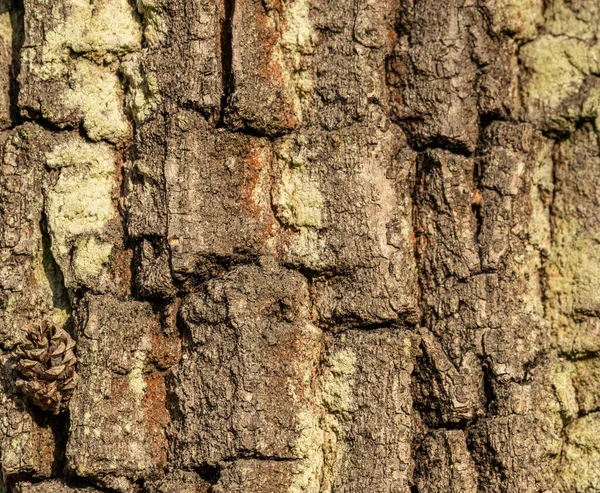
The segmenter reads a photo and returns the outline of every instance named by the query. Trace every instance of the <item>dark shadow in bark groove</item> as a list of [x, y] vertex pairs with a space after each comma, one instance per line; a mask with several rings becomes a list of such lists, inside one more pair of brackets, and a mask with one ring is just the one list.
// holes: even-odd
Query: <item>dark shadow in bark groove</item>
[[233, 54], [233, 19], [235, 8], [235, 0], [223, 0], [224, 4], [224, 18], [221, 23], [220, 42], [221, 54], [222, 88], [220, 119], [218, 126], [222, 127], [227, 105], [234, 90], [234, 84], [232, 64]]
[[52, 293], [52, 299], [54, 307], [60, 309], [65, 310], [71, 313], [72, 308], [70, 304], [68, 293], [65, 287], [64, 277], [60, 268], [56, 262], [51, 251], [51, 238], [47, 229], [47, 221], [44, 213], [40, 222], [40, 229], [42, 233], [42, 262], [45, 274], [49, 282]]

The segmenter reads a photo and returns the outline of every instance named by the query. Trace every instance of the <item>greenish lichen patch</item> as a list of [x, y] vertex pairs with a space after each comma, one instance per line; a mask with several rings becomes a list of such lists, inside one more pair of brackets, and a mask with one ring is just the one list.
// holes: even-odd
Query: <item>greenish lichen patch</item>
[[134, 356], [134, 365], [132, 369], [129, 373], [129, 380], [130, 388], [133, 393], [137, 398], [141, 398], [144, 394], [146, 390], [147, 386], [143, 376], [143, 372], [145, 364], [146, 356], [145, 352], [139, 351], [135, 351]]
[[563, 361], [552, 368], [549, 375], [549, 379], [561, 408], [560, 412], [562, 417], [567, 421], [571, 421], [577, 417], [579, 410], [575, 388], [573, 384], [573, 378], [575, 375], [575, 368], [571, 363]]
[[161, 100], [156, 77], [152, 74], [147, 74], [142, 67], [138, 55], [129, 55], [123, 61], [121, 67], [121, 71], [127, 83], [126, 106], [136, 123], [140, 124], [146, 120], [152, 113], [156, 111]]
[[521, 58], [529, 74], [523, 88], [524, 103], [532, 118], [537, 121], [541, 120], [551, 127], [563, 131], [568, 129], [572, 130], [581, 110], [578, 105], [561, 107], [566, 101], [577, 96], [587, 75], [598, 73], [598, 49], [583, 41], [565, 36], [542, 35], [534, 41], [523, 46], [521, 50]]
[[319, 228], [322, 224], [322, 210], [324, 202], [324, 198], [319, 189], [318, 183], [312, 179], [306, 171], [300, 168], [284, 169], [277, 196], [274, 202], [278, 217], [284, 224], [298, 228], [303, 227], [312, 227]]
[[546, 21], [544, 27], [546, 32], [556, 36], [563, 35], [583, 40], [594, 40], [597, 36], [600, 11], [599, 3], [595, 0], [581, 0], [577, 3], [566, 0], [555, 0], [548, 2], [545, 12]]
[[330, 493], [341, 463], [344, 452], [343, 437], [344, 427], [343, 422], [346, 415], [353, 410], [354, 375], [356, 368], [356, 354], [348, 349], [329, 352], [325, 360], [323, 374], [318, 383], [316, 399], [317, 407], [314, 411], [301, 413], [298, 417], [301, 433], [296, 445], [296, 452], [300, 458], [304, 459], [300, 470], [288, 492], [293, 493], [315, 492]]
[[47, 157], [47, 162], [50, 167], [62, 168], [56, 184], [47, 191], [46, 210], [49, 231], [52, 237], [52, 253], [61, 266], [69, 252], [73, 240], [80, 235], [88, 235], [101, 232], [116, 213], [112, 198], [114, 182], [115, 157], [110, 147], [105, 144], [90, 144], [79, 138], [75, 138], [67, 143], [56, 147]]
[[565, 491], [571, 491], [577, 493], [584, 493], [600, 490], [600, 413], [593, 413], [577, 420], [565, 428], [566, 442], [563, 451], [563, 463], [559, 475], [565, 486]]
[[100, 275], [104, 267], [108, 262], [113, 248], [112, 244], [99, 241], [94, 237], [85, 238], [77, 242], [73, 258], [73, 267], [75, 276], [85, 284], [88, 284]]
[[527, 40], [535, 38], [538, 27], [543, 24], [543, 9], [544, 5], [542, 0], [501, 0], [493, 4], [495, 8], [493, 19], [493, 27], [498, 31], [503, 31], [509, 33], [516, 39]]
[[289, 76], [295, 88], [297, 103], [297, 112], [301, 118], [302, 112], [301, 105], [308, 100], [313, 90], [313, 82], [306, 56], [313, 54], [317, 35], [310, 18], [310, 8], [308, 0], [295, 0], [287, 4], [283, 12], [283, 17], [281, 37], [281, 55], [286, 61], [286, 65], [290, 68]]
[[144, 40], [149, 47], [155, 47], [161, 43], [166, 38], [167, 32], [166, 22], [165, 21], [161, 6], [159, 4], [159, 0], [137, 0], [137, 6], [138, 12], [142, 15], [144, 23]]
[[64, 6], [66, 13], [64, 20], [48, 32], [45, 37], [42, 59], [44, 63], [63, 63], [67, 61], [70, 52], [82, 54], [92, 54], [96, 58], [100, 56], [107, 61], [112, 61], [112, 55], [117, 55], [141, 49], [142, 34], [140, 23], [135, 11], [127, 0], [101, 0], [93, 2], [86, 0], [68, 0]]
[[72, 87], [65, 95], [66, 106], [74, 110], [78, 110], [82, 113], [83, 121], [83, 127], [91, 140], [106, 140], [115, 142], [127, 135], [129, 131], [129, 125], [123, 109], [122, 103], [124, 96], [120, 81], [117, 75], [104, 67], [99, 66], [82, 58], [77, 63], [72, 74]]

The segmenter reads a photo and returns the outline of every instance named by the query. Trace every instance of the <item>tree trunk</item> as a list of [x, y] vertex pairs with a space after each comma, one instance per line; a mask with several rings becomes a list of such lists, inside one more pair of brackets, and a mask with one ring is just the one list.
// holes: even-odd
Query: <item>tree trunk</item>
[[587, 493], [600, 490], [600, 6], [595, 0], [0, 0], [0, 454], [2, 491], [25, 493], [113, 492], [184, 493]]

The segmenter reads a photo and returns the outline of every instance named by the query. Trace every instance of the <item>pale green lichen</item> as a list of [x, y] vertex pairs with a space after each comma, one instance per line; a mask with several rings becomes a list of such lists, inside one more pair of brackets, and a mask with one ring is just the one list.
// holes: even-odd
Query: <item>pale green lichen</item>
[[349, 411], [352, 409], [352, 400], [353, 376], [355, 372], [356, 364], [356, 357], [355, 353], [349, 350], [343, 350], [330, 355], [325, 364], [326, 366], [325, 377], [323, 381], [323, 393], [322, 398], [323, 402], [331, 412], [335, 413]]
[[583, 103], [582, 108], [582, 118], [587, 119], [593, 119], [596, 132], [600, 134], [600, 84], [591, 89], [588, 93], [586, 98]]
[[150, 115], [156, 111], [161, 100], [156, 77], [152, 74], [148, 74], [142, 69], [138, 55], [130, 55], [124, 59], [120, 69], [128, 84], [126, 98], [126, 106], [136, 123], [143, 123]]
[[292, 482], [288, 490], [289, 493], [316, 493], [320, 491], [319, 488], [320, 478], [324, 463], [324, 458], [322, 445], [324, 442], [324, 435], [325, 433], [321, 427], [321, 416], [316, 412], [305, 411], [297, 414], [298, 425], [301, 429], [299, 437], [295, 445], [294, 451], [301, 460], [299, 468], [294, 475]]
[[521, 58], [530, 73], [523, 90], [524, 102], [530, 111], [542, 111], [555, 127], [573, 126], [580, 110], [576, 108], [568, 108], [562, 111], [558, 108], [569, 98], [578, 95], [586, 75], [598, 72], [598, 57], [596, 51], [583, 41], [568, 37], [557, 37], [550, 35], [544, 35], [522, 47], [521, 52]]
[[1, 9], [3, 2], [0, 2], [0, 38], [7, 48], [12, 46], [13, 28], [11, 18], [11, 12], [9, 6], [4, 6], [9, 8], [5, 9], [7, 10]]
[[585, 40], [592, 40], [596, 39], [598, 32], [598, 17], [600, 13], [600, 8], [597, 0], [580, 0], [577, 4], [577, 8], [571, 9], [570, 6], [576, 5], [572, 2], [563, 0], [554, 0], [548, 3], [545, 13], [546, 21], [544, 26], [545, 31], [556, 36], [561, 35], [566, 35], [570, 37]]
[[540, 137], [536, 140], [535, 151], [535, 161], [533, 171], [531, 188], [532, 208], [532, 217], [529, 223], [529, 238], [532, 245], [545, 255], [549, 255], [551, 248], [551, 230], [550, 221], [549, 198], [552, 197], [554, 190], [553, 164], [552, 157], [553, 141]]
[[563, 418], [568, 421], [575, 419], [578, 415], [579, 409], [576, 392], [573, 383], [573, 378], [576, 374], [574, 366], [568, 362], [562, 362], [552, 368], [549, 375], [549, 380], [552, 385], [555, 395], [560, 405], [560, 413]]
[[324, 465], [321, 486], [321, 493], [331, 493], [335, 479], [338, 473], [343, 458], [345, 445], [343, 437], [343, 419], [345, 415], [353, 410], [354, 401], [353, 396], [355, 382], [353, 377], [355, 373], [357, 360], [356, 355], [353, 351], [346, 349], [329, 354], [324, 363], [324, 373], [322, 379], [321, 401], [326, 411], [322, 422], [322, 426], [325, 432], [323, 445], [324, 455]]
[[142, 16], [144, 20], [144, 37], [146, 44], [150, 47], [155, 47], [161, 43], [166, 38], [167, 30], [165, 19], [157, 0], [137, 0], [137, 7], [138, 11]]
[[319, 235], [318, 231], [312, 228], [301, 228], [294, 240], [292, 246], [292, 254], [299, 259], [301, 259], [302, 264], [308, 268], [317, 271], [326, 267], [327, 265], [324, 255], [326, 247], [326, 241], [324, 237]]
[[47, 192], [46, 211], [49, 231], [52, 237], [52, 253], [60, 265], [69, 251], [71, 242], [77, 235], [100, 233], [115, 215], [116, 211], [112, 199], [114, 183], [115, 156], [110, 147], [105, 144], [90, 144], [78, 138], [57, 147], [46, 156], [48, 166], [61, 169], [60, 175], [55, 185]]
[[143, 376], [143, 372], [145, 363], [146, 355], [143, 351], [135, 351], [134, 356], [134, 366], [128, 375], [130, 388], [134, 395], [139, 398], [143, 396], [146, 390], [147, 386]]
[[302, 107], [308, 100], [313, 90], [313, 82], [307, 62], [306, 55], [311, 55], [314, 51], [316, 32], [310, 18], [310, 8], [308, 0], [294, 0], [286, 4], [282, 13], [281, 34], [280, 40], [273, 52], [274, 60], [282, 66], [287, 68], [283, 74], [287, 86], [294, 88], [293, 105], [294, 111], [302, 121]]
[[277, 197], [274, 203], [279, 218], [284, 224], [298, 228], [303, 227], [321, 227], [322, 221], [322, 211], [324, 200], [317, 184], [304, 169], [284, 169]]
[[[63, 22], [46, 33], [42, 56], [43, 63], [67, 62], [70, 51], [82, 54], [92, 53], [94, 57], [112, 55], [116, 55], [141, 49], [142, 34], [141, 27], [134, 10], [127, 0], [101, 0], [93, 2], [86, 0], [68, 0], [64, 6], [67, 13]], [[57, 18], [62, 18], [57, 12]], [[113, 57], [108, 56], [108, 62]]]
[[129, 131], [129, 125], [123, 110], [122, 101], [124, 96], [118, 76], [109, 70], [82, 58], [76, 64], [72, 74], [73, 87], [65, 94], [65, 104], [71, 109], [81, 111], [83, 116], [83, 125], [90, 139], [95, 140], [107, 140], [115, 142], [127, 135]]
[[[58, 5], [52, 16], [56, 25], [50, 25], [41, 45], [25, 47], [22, 52], [22, 63], [27, 66], [30, 73], [43, 80], [67, 80], [62, 98], [65, 108], [77, 114], [81, 113], [84, 127], [91, 140], [102, 140], [117, 141], [129, 133], [129, 126], [123, 110], [122, 103], [124, 96], [119, 79], [112, 67], [108, 65], [124, 54], [142, 49], [142, 36], [141, 25], [136, 11], [127, 0], [100, 0], [92, 3], [87, 0], [67, 0], [64, 4]], [[42, 110], [44, 117], [54, 120], [59, 109], [45, 106]], [[80, 55], [73, 60], [73, 53]]]
[[288, 493], [330, 493], [344, 455], [343, 426], [342, 421], [344, 416], [353, 409], [353, 389], [355, 384], [353, 376], [356, 370], [356, 356], [353, 351], [346, 349], [328, 354], [324, 362], [324, 372], [318, 384], [316, 399], [317, 406], [315, 410], [302, 412], [297, 416], [301, 432], [294, 451], [302, 461], [300, 468], [295, 477]]
[[101, 274], [104, 267], [108, 262], [113, 248], [111, 244], [97, 241], [94, 237], [89, 238], [85, 238], [77, 242], [73, 259], [73, 267], [76, 277], [84, 283], [90, 283]]
[[600, 413], [593, 413], [577, 420], [565, 429], [566, 441], [563, 451], [563, 464], [559, 474], [567, 490], [576, 493], [584, 493], [600, 490]]
[[314, 43], [315, 33], [314, 28], [310, 19], [310, 8], [308, 0], [296, 0], [286, 4], [283, 14], [282, 44], [288, 51], [309, 54], [314, 51]]
[[538, 27], [542, 25], [544, 21], [543, 14], [544, 5], [542, 0], [500, 0], [494, 4], [495, 7], [493, 21], [493, 27], [498, 31], [503, 31], [511, 34], [514, 38], [522, 40], [527, 40], [535, 38]]

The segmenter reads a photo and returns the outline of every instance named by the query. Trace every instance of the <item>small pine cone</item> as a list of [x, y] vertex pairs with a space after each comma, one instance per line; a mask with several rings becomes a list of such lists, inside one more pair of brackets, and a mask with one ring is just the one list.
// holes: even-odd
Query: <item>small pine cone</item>
[[69, 401], [76, 385], [77, 377], [75, 370], [76, 359], [73, 350], [75, 342], [65, 330], [43, 322], [41, 326], [28, 331], [24, 340], [17, 349], [20, 359], [16, 366], [17, 377], [16, 382], [17, 387], [27, 396], [32, 403], [44, 410], [57, 414], [67, 409]]

